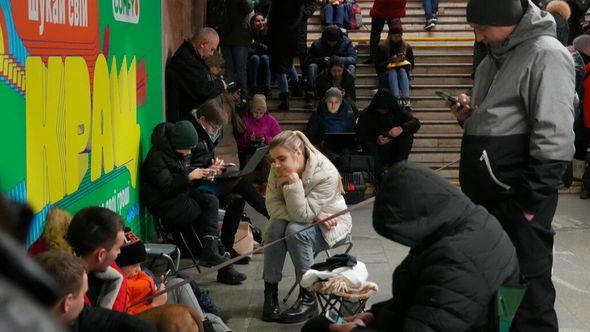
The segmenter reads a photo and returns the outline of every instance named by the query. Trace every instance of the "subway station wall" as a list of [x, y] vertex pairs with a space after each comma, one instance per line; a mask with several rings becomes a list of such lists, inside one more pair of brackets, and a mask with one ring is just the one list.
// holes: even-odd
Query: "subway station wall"
[[110, 208], [122, 216], [127, 225], [144, 236], [151, 232], [150, 225], [139, 204], [139, 167], [149, 148], [151, 131], [156, 124], [162, 121], [162, 68], [161, 5], [159, 0], [0, 0], [0, 190], [13, 199], [29, 203], [34, 210], [35, 216], [28, 240], [29, 244], [38, 238], [42, 230], [47, 212], [55, 206], [73, 213], [84, 207], [96, 205]]

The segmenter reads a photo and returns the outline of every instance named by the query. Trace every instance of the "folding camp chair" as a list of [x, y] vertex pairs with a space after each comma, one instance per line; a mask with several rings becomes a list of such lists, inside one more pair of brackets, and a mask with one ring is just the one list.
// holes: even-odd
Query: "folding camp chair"
[[[346, 246], [345, 254], [348, 254], [351, 250], [353, 246], [352, 238], [350, 234], [348, 234], [346, 238], [335, 244], [334, 247], [328, 249], [323, 251], [326, 255], [327, 257], [331, 257], [331, 252], [329, 251], [339, 247]], [[287, 294], [283, 299], [283, 303], [286, 303], [298, 284], [297, 280], [296, 280], [290, 289]], [[314, 259], [319, 255], [322, 251], [321, 251], [314, 253]]]

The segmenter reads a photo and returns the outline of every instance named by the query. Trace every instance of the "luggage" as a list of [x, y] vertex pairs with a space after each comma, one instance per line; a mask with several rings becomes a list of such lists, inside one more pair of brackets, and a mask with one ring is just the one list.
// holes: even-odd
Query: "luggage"
[[355, 204], [363, 201], [367, 188], [365, 184], [364, 179], [362, 172], [354, 172], [350, 173], [341, 173], [343, 185], [345, 191], [344, 196], [345, 202], [348, 204]]

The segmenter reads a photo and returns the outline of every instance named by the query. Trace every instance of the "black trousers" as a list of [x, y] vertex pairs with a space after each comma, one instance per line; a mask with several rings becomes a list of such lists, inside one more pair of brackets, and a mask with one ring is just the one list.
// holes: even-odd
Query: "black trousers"
[[486, 206], [491, 213], [498, 219], [514, 244], [518, 256], [521, 272], [526, 278], [528, 284], [526, 293], [513, 321], [511, 331], [522, 331], [549, 332], [558, 331], [558, 323], [554, 306], [556, 295], [554, 286], [551, 279], [551, 273], [553, 258], [554, 231], [551, 226], [558, 202], [558, 194], [556, 193], [543, 202], [542, 207], [535, 215], [531, 222], [525, 219], [520, 208], [513, 201], [506, 201], [496, 204]]
[[386, 21], [390, 29], [392, 24], [396, 19], [390, 19], [388, 20], [384, 19], [372, 18], [371, 21], [370, 45], [370, 57], [374, 58], [377, 52], [378, 46], [381, 38], [381, 34], [383, 30]]
[[225, 214], [222, 225], [221, 230], [221, 234], [220, 239], [226, 250], [228, 250], [232, 248], [235, 241], [235, 235], [239, 226], [240, 221], [242, 216], [245, 204], [245, 200], [240, 195], [234, 194], [230, 194], [223, 198], [222, 202], [225, 206]]
[[157, 215], [162, 219], [166, 226], [171, 227], [176, 230], [182, 231], [188, 226], [193, 226], [200, 235], [209, 235], [218, 236], [218, 231], [217, 220], [219, 205], [219, 200], [215, 195], [197, 190], [193, 190], [179, 195], [171, 199], [165, 201], [159, 206]]

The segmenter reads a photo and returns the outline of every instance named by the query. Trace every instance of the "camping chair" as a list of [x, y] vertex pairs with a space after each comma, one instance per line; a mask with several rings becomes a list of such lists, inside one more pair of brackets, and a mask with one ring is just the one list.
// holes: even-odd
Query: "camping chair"
[[[346, 246], [345, 254], [349, 253], [353, 246], [352, 237], [349, 233], [344, 239], [334, 245], [334, 247], [327, 249], [323, 251], [326, 255], [327, 257], [331, 257], [331, 253], [330, 250], [334, 249], [339, 247]], [[283, 299], [283, 303], [286, 303], [298, 284], [297, 279], [291, 287], [287, 294]], [[322, 252], [320, 251], [315, 253], [314, 254], [314, 259]]]
[[[197, 253], [194, 249], [202, 249], [203, 245], [194, 227], [188, 226], [181, 230], [171, 230], [166, 227], [161, 218], [156, 218], [157, 224], [157, 230], [164, 242], [170, 241], [170, 237], [176, 244], [176, 246], [181, 246], [184, 251], [188, 254], [193, 264], [181, 269], [179, 267], [179, 261], [176, 267], [176, 272], [194, 267], [196, 268], [199, 273], [201, 272], [199, 265], [199, 261]], [[192, 240], [199, 247], [191, 249], [187, 239]], [[178, 252], [180, 253], [179, 247], [177, 247]], [[180, 257], [180, 254], [177, 256]]]

